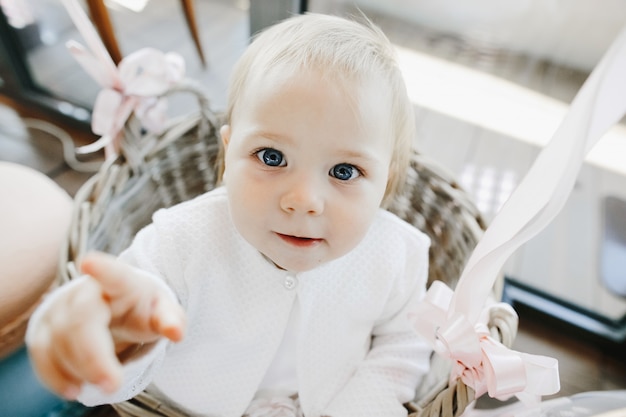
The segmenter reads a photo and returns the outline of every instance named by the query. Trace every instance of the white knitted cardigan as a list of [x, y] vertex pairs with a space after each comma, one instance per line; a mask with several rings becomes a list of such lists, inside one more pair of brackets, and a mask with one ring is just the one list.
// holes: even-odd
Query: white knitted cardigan
[[177, 344], [161, 341], [143, 355], [125, 364], [125, 385], [113, 395], [106, 395], [87, 385], [78, 399], [88, 405], [117, 402], [130, 398], [148, 386], [168, 398], [170, 402], [193, 415], [231, 417], [240, 417], [254, 396], [279, 347], [296, 297], [300, 308], [300, 327], [298, 331], [297, 368], [300, 401], [306, 417], [325, 416], [393, 417], [407, 415], [401, 404], [412, 398], [417, 385], [428, 368], [430, 349], [411, 329], [407, 315], [424, 294], [428, 265], [428, 237], [390, 213], [381, 209], [365, 238], [351, 253], [315, 269], [295, 275], [275, 267], [239, 235], [231, 221], [225, 190], [220, 188], [177, 206], [155, 213], [152, 224], [140, 232], [122, 259], [165, 281], [188, 313], [188, 331], [185, 340]]

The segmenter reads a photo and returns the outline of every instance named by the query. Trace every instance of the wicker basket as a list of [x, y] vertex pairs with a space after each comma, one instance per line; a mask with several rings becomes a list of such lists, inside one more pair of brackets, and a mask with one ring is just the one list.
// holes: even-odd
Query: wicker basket
[[[75, 266], [88, 249], [117, 254], [127, 247], [136, 233], [150, 222], [153, 211], [190, 199], [215, 187], [217, 178], [218, 132], [221, 118], [211, 111], [207, 100], [198, 88], [191, 83], [185, 83], [172, 91], [189, 91], [198, 98], [200, 110], [197, 114], [174, 121], [164, 133], [158, 136], [143, 133], [138, 123], [132, 117], [126, 124], [121, 146], [122, 152], [116, 160], [108, 162], [80, 189], [75, 198], [75, 210], [67, 243], [61, 254], [60, 280], [65, 281], [79, 276]], [[410, 170], [405, 187], [388, 209], [431, 237], [429, 283], [439, 279], [454, 288], [467, 259], [484, 230], [485, 225], [478, 211], [467, 195], [447, 173], [424, 156], [415, 153], [412, 157]], [[449, 366], [436, 356], [432, 360], [432, 371], [413, 402], [407, 405], [412, 417], [457, 417], [474, 398], [474, 392], [461, 382], [448, 386]], [[184, 416], [145, 392], [130, 400], [113, 406], [121, 416]], [[496, 312], [491, 323], [492, 334], [510, 346], [515, 335], [517, 321], [506, 314], [499, 316]], [[496, 288], [495, 293], [499, 299], [499, 292]]]

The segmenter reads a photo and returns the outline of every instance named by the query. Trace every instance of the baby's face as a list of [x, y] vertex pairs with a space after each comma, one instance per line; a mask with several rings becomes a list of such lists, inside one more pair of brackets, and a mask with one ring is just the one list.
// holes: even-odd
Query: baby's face
[[365, 235], [380, 205], [386, 188], [393, 145], [389, 135], [389, 98], [382, 83], [371, 82], [363, 84], [322, 78], [318, 71], [308, 70], [287, 77], [276, 70], [251, 81], [236, 107], [231, 125], [222, 127], [222, 136], [226, 147], [225, 174], [233, 221], [242, 236], [279, 267], [296, 272], [305, 271], [342, 256], [354, 248]]

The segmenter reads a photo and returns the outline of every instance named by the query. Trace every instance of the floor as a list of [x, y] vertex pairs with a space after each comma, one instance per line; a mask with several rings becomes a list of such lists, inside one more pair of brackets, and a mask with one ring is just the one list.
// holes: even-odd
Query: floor
[[[558, 296], [569, 302], [615, 320], [626, 317], [626, 300], [608, 292], [599, 281], [597, 259], [602, 237], [602, 199], [608, 195], [626, 198], [626, 180], [623, 174], [591, 163], [583, 167], [575, 190], [562, 215], [540, 236], [520, 250], [505, 267], [507, 275]], [[474, 197], [486, 218], [491, 219], [530, 166], [540, 149], [538, 144], [526, 141], [517, 136], [458, 117], [421, 103], [415, 105], [418, 127], [417, 147], [443, 164]], [[227, 73], [246, 44], [248, 22], [245, 5], [227, 0], [197, 1], [199, 13], [205, 18], [202, 34], [210, 67], [202, 69], [186, 31], [180, 29], [164, 30], [169, 25], [182, 25], [182, 12], [153, 0], [140, 21], [138, 17], [121, 10], [112, 11], [123, 49], [130, 51], [141, 46], [156, 44], [163, 49], [181, 51], [187, 62], [189, 75], [201, 82], [216, 108], [224, 107]], [[567, 105], [587, 76], [584, 72], [560, 67], [544, 61], [497, 51], [486, 54], [454, 38], [407, 26], [405, 22], [372, 13], [372, 19], [386, 31], [394, 43], [408, 51], [405, 59], [427, 56], [465, 68], [501, 79]], [[621, 349], [594, 336], [521, 306], [520, 311], [520, 330], [514, 348], [524, 352], [552, 356], [560, 360], [562, 395], [595, 390], [626, 389], [626, 362]], [[63, 161], [63, 149], [57, 132], [37, 121], [46, 117], [3, 97], [0, 101], [0, 160], [11, 160], [39, 169], [49, 175], [72, 195], [91, 174], [71, 168]], [[99, 89], [70, 58], [60, 59], [62, 48], [51, 47], [35, 50], [30, 59], [38, 63], [40, 82], [55, 91], [65, 94], [66, 98], [89, 107]], [[95, 138], [84, 127], [61, 125], [75, 143], [84, 145]], [[50, 7], [48, 15], [68, 22], [52, 1], [38, 0], [40, 7]], [[186, 111], [189, 102], [175, 101], [173, 106], [178, 112]], [[70, 30], [56, 34], [65, 40], [77, 36]], [[319, 2], [317, 7], [323, 10], [328, 4]], [[158, 31], [151, 30], [152, 18]], [[48, 119], [55, 126], [59, 122]]]

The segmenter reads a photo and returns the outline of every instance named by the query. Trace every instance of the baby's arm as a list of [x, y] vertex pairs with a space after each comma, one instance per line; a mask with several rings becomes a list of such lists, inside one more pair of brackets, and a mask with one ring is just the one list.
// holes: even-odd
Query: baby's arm
[[114, 392], [120, 385], [122, 372], [120, 360], [126, 354], [133, 351], [140, 344], [152, 342], [162, 337], [175, 341], [181, 340], [184, 334], [185, 318], [183, 310], [166, 290], [144, 274], [109, 255], [93, 253], [85, 256], [81, 266], [82, 272], [88, 275], [57, 290], [34, 314], [28, 329], [26, 340], [33, 366], [40, 379], [53, 391], [73, 400], [78, 394], [83, 383], [95, 384], [106, 392]]
[[404, 271], [396, 277], [393, 291], [386, 303], [385, 309], [372, 331], [372, 341], [370, 350], [342, 390], [338, 393], [324, 413], [333, 417], [340, 417], [357, 415], [361, 417], [396, 416], [406, 416], [407, 412], [403, 404], [414, 399], [417, 386], [428, 371], [432, 349], [426, 341], [416, 333], [409, 318], [423, 298], [425, 293], [428, 270], [428, 241], [420, 239], [415, 246], [407, 246]]
[[378, 329], [372, 340], [372, 346], [367, 356], [361, 363], [352, 377], [326, 410], [325, 414], [334, 417], [350, 416], [357, 415], [361, 417], [396, 416], [406, 416], [407, 412], [403, 405], [414, 398], [416, 388], [428, 369], [431, 350], [430, 346], [411, 329], [403, 324], [395, 328], [402, 320], [397, 316], [393, 323]]

